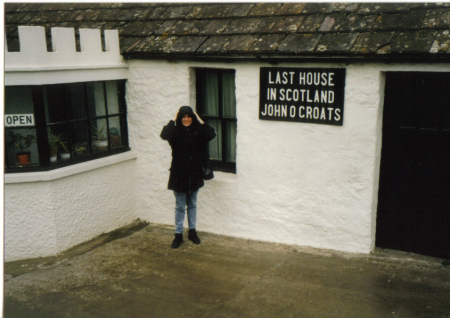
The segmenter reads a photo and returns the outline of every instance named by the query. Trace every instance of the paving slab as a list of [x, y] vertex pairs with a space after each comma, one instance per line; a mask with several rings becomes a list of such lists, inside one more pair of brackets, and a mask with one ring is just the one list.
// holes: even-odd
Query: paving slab
[[345, 253], [297, 246], [261, 242], [218, 235], [199, 231], [202, 242], [199, 246], [187, 240], [176, 250], [170, 247], [173, 236], [174, 228], [170, 226], [138, 222], [117, 231], [106, 234], [54, 257], [5, 263], [4, 300], [4, 317], [201, 317], [450, 317], [450, 268], [445, 260], [407, 253], [378, 249], [370, 255]]

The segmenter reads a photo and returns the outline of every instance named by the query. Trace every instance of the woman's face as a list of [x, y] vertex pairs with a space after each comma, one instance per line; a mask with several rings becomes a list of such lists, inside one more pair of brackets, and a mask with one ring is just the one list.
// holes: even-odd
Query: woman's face
[[191, 125], [192, 123], [192, 118], [187, 114], [182, 117], [182, 122], [183, 126], [187, 127]]

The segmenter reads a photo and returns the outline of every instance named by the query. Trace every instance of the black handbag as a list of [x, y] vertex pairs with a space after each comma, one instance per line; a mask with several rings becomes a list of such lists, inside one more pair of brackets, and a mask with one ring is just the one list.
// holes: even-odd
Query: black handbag
[[212, 163], [212, 159], [207, 157], [205, 157], [202, 163], [202, 176], [204, 180], [210, 180], [214, 178], [214, 175]]

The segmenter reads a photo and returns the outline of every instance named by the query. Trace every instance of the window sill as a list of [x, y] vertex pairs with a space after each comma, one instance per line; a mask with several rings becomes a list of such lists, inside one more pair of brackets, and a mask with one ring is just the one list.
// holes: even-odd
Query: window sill
[[49, 171], [41, 172], [17, 173], [13, 173], [5, 174], [5, 184], [32, 182], [39, 182], [56, 180], [62, 178], [81, 173], [104, 167], [123, 162], [137, 158], [137, 153], [133, 151], [128, 151], [126, 152], [114, 155], [69, 166]]

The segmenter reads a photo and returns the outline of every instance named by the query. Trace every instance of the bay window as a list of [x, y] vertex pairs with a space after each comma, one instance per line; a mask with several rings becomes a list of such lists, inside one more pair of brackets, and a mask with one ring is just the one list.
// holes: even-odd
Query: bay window
[[57, 84], [36, 86], [5, 86], [5, 158], [6, 172], [36, 171], [49, 170], [122, 152], [129, 150], [128, 141], [125, 96], [125, 80], [109, 81]]

